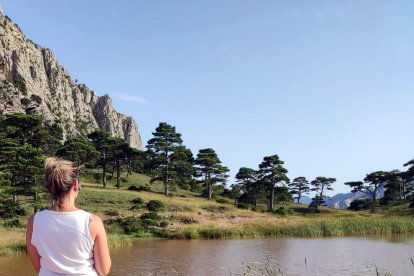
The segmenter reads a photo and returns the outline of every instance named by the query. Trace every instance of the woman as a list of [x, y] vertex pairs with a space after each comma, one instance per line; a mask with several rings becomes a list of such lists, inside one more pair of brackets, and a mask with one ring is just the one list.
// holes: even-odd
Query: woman
[[108, 275], [111, 263], [105, 230], [102, 221], [99, 217], [78, 209], [74, 204], [80, 190], [80, 184], [78, 178], [78, 170], [75, 164], [69, 161], [52, 158], [47, 158], [45, 165], [45, 187], [49, 192], [52, 198], [52, 208], [38, 212], [29, 219], [26, 237], [26, 246], [29, 257], [35, 269], [40, 276], [69, 275]]

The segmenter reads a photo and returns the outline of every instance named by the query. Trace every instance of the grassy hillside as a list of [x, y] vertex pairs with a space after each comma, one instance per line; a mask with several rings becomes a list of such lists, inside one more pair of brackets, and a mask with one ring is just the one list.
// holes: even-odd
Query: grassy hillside
[[[148, 184], [148, 177], [136, 174], [131, 176], [127, 182], [123, 182], [120, 190], [116, 190], [114, 181], [110, 180], [105, 190], [91, 178], [81, 178], [82, 189], [77, 200], [78, 207], [99, 215], [105, 220], [111, 246], [124, 246], [130, 244], [133, 239], [139, 237], [158, 237], [187, 239], [200, 238], [257, 238], [291, 236], [313, 237], [330, 236], [382, 234], [403, 233], [414, 233], [414, 220], [412, 216], [413, 211], [409, 208], [408, 204], [391, 206], [386, 209], [379, 208], [377, 213], [372, 214], [368, 211], [355, 212], [322, 207], [320, 213], [316, 214], [305, 205], [290, 203], [283, 205], [276, 205], [276, 209], [283, 207], [288, 215], [273, 214], [264, 212], [265, 206], [259, 206], [258, 210], [237, 209], [229, 198], [219, 203], [215, 200], [208, 200], [188, 191], [178, 189], [172, 192], [174, 196], [163, 196], [163, 184], [155, 184], [151, 186], [151, 191], [131, 191], [127, 189], [132, 185]], [[0, 227], [0, 254], [14, 254], [24, 250], [24, 241], [26, 218], [20, 218], [23, 227], [18, 228]], [[159, 200], [164, 204], [164, 208], [160, 210], [154, 220], [139, 219], [144, 214], [149, 212], [145, 207], [137, 209], [130, 209], [134, 204], [130, 202], [138, 197], [144, 200], [144, 205], [151, 200]], [[165, 222], [162, 226], [158, 225], [160, 220]], [[27, 218], [32, 211], [29, 207]]]

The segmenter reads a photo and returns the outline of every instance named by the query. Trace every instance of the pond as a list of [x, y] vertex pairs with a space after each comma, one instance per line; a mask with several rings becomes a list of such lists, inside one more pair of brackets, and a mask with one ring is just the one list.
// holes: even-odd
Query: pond
[[[143, 240], [135, 242], [131, 247], [115, 249], [110, 252], [113, 263], [111, 275], [239, 275], [251, 267], [258, 272], [265, 267], [283, 272], [283, 275], [376, 275], [376, 268], [382, 275], [388, 272], [397, 275], [414, 275], [414, 266], [411, 260], [414, 255], [414, 237], [400, 236], [393, 236], [388, 238], [380, 237], [360, 238], [355, 237], [310, 239], [306, 238], [292, 238], [241, 240]], [[26, 255], [16, 257], [0, 257], [0, 275], [35, 275]]]

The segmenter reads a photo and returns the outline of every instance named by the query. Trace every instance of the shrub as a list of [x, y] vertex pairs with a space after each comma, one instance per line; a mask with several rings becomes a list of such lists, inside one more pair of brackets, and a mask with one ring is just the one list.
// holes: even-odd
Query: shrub
[[20, 205], [17, 203], [13, 203], [12, 200], [4, 200], [0, 202], [0, 218], [4, 219], [9, 218], [11, 218], [17, 216], [25, 216], [27, 213], [25, 209]]
[[144, 201], [141, 197], [137, 197], [130, 202], [133, 203], [135, 205], [144, 205]]
[[159, 225], [160, 227], [164, 228], [168, 226], [168, 221], [164, 220], [162, 220]]
[[150, 213], [145, 213], [141, 215], [141, 222], [143, 226], [159, 226], [160, 224], [161, 217], [155, 212], [148, 212]]
[[134, 217], [130, 216], [132, 217], [121, 218], [123, 219], [117, 219], [107, 220], [103, 223], [105, 223], [105, 227], [108, 233], [115, 234], [125, 234], [136, 233], [142, 231], [146, 230], [145, 229], [139, 217]]
[[22, 81], [16, 79], [12, 81], [14, 82], [13, 83], [16, 88], [21, 91], [23, 95], [27, 95], [27, 91], [26, 84]]
[[145, 203], [143, 199], [139, 197], [138, 197], [134, 199], [130, 202], [134, 205], [129, 209], [133, 210], [136, 209], [140, 209], [144, 206], [144, 202]]
[[290, 209], [288, 209], [284, 207], [280, 207], [280, 208], [274, 211], [275, 213], [280, 215], [285, 216], [289, 214], [293, 214], [293, 211]]
[[248, 204], [242, 203], [238, 203], [237, 206], [237, 208], [242, 209], [249, 209]]
[[157, 212], [163, 209], [164, 209], [164, 205], [163, 202], [162, 202], [158, 200], [150, 200], [147, 204], [146, 206], [149, 211], [153, 212]]
[[121, 225], [126, 233], [128, 234], [129, 233], [141, 231], [143, 230], [143, 226], [142, 222], [139, 218], [133, 217], [128, 217], [121, 220]]
[[142, 184], [143, 185], [135, 186], [133, 185], [129, 186], [127, 190], [134, 191], [149, 191], [151, 187], [150, 185]]
[[221, 198], [217, 199], [216, 200], [217, 203], [228, 204], [230, 203], [227, 199]]
[[10, 228], [19, 228], [23, 227], [22, 225], [18, 219], [14, 219], [10, 221], [4, 223], [4, 226]]
[[31, 101], [29, 101], [31, 100], [25, 97], [20, 100], [21, 104], [25, 106], [29, 105]]
[[117, 220], [106, 220], [104, 221], [105, 229], [108, 234], [125, 234], [125, 230], [124, 229], [121, 225], [121, 221], [119, 219]]
[[96, 183], [100, 183], [102, 179], [102, 173], [100, 172], [94, 172], [93, 175], [93, 177]]
[[349, 207], [346, 209], [357, 211], [363, 210], [367, 210], [370, 209], [371, 205], [371, 200], [367, 199], [356, 199], [351, 202]]
[[40, 96], [34, 94], [33, 93], [30, 97], [31, 100], [37, 102], [39, 104], [41, 104], [42, 100]]
[[105, 215], [112, 216], [119, 216], [119, 212], [117, 210], [109, 209], [110, 210], [105, 210], [104, 213]]

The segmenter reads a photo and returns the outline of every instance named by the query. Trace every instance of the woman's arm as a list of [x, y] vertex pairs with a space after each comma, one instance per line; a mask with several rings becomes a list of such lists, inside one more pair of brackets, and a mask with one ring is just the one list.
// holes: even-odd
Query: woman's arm
[[37, 249], [33, 246], [31, 242], [33, 231], [33, 227], [34, 215], [29, 218], [26, 235], [26, 247], [27, 253], [33, 266], [37, 273], [38, 272], [40, 271], [40, 256], [38, 253]]
[[95, 268], [99, 275], [106, 275], [110, 272], [111, 262], [107, 240], [106, 232], [102, 221], [100, 217], [93, 215], [92, 217], [92, 221], [90, 225], [90, 230], [91, 236], [94, 241], [94, 256]]

